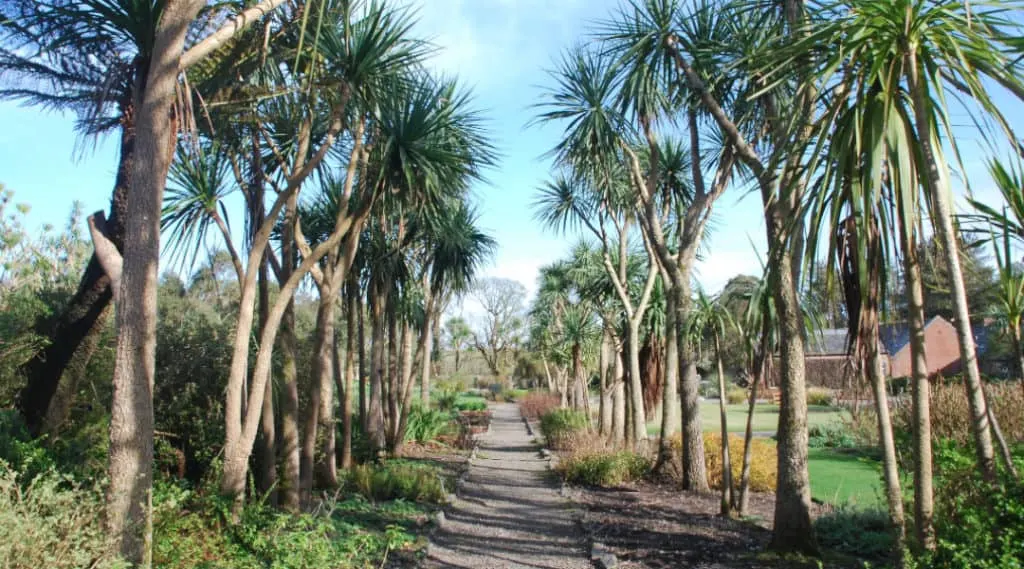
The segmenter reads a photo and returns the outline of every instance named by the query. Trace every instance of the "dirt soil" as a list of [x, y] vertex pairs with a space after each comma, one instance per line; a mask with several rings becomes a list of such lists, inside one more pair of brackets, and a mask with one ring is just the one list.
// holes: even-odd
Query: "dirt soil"
[[[745, 520], [727, 519], [718, 515], [721, 500], [717, 494], [699, 494], [683, 492], [668, 484], [643, 483], [634, 487], [614, 489], [573, 488], [571, 498], [584, 509], [583, 527], [591, 538], [608, 546], [619, 557], [620, 569], [661, 568], [726, 569], [777, 569], [795, 567], [818, 567], [817, 561], [773, 556], [764, 553], [769, 540], [774, 503], [774, 494], [753, 494], [750, 500], [749, 517]], [[847, 563], [830, 561], [824, 567], [848, 567]]]

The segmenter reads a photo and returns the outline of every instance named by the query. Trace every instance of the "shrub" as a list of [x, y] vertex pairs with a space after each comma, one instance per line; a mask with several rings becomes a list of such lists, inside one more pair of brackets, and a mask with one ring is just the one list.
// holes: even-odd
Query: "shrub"
[[744, 403], [744, 402], [748, 401], [749, 395], [746, 389], [738, 387], [733, 387], [726, 390], [726, 402], [731, 405]]
[[558, 463], [557, 470], [568, 483], [602, 487], [612, 487], [641, 480], [650, 472], [652, 465], [650, 459], [630, 451], [604, 452], [576, 453], [563, 459]]
[[455, 431], [451, 413], [446, 411], [426, 409], [421, 406], [414, 406], [410, 409], [405, 436], [405, 440], [423, 443], [436, 440], [440, 437]]
[[526, 394], [519, 398], [519, 407], [523, 416], [531, 420], [539, 420], [541, 416], [559, 407], [560, 405], [560, 399], [558, 395], [548, 392], [534, 391]]
[[[932, 433], [935, 438], [952, 440], [961, 445], [971, 444], [972, 438], [970, 412], [965, 389], [961, 383], [935, 384], [932, 390]], [[1024, 397], [1019, 384], [1011, 383], [986, 384], [987, 399], [1008, 441], [1019, 442], [1024, 441], [1024, 414], [1020, 412], [1024, 407]], [[910, 405], [901, 405], [894, 414], [894, 428], [905, 433], [911, 433], [913, 424], [912, 409]]]
[[445, 411], [452, 411], [457, 402], [461, 393], [465, 390], [465, 384], [460, 381], [450, 379], [438, 382], [435, 387], [434, 398], [438, 409]]
[[839, 448], [843, 449], [859, 447], [858, 442], [854, 436], [841, 424], [834, 423], [827, 425], [810, 427], [809, 432], [809, 439], [808, 443], [811, 448]]
[[484, 411], [487, 409], [487, 405], [486, 401], [478, 399], [464, 399], [456, 402], [454, 406], [456, 411]]
[[40, 474], [25, 484], [18, 479], [24, 477], [0, 462], [0, 558], [5, 569], [76, 569], [81, 567], [112, 568], [129, 566], [117, 560], [103, 522], [103, 497], [98, 490], [78, 485], [51, 471]]
[[819, 544], [828, 549], [886, 565], [886, 561], [891, 560], [895, 543], [895, 532], [890, 522], [888, 513], [878, 509], [860, 509], [844, 507], [815, 519], [814, 525]]
[[[751, 448], [750, 490], [756, 492], [770, 492], [775, 490], [777, 481], [777, 450], [773, 441], [754, 437]], [[704, 437], [706, 465], [709, 483], [712, 488], [720, 489], [722, 481], [721, 436], [714, 433], [705, 433]], [[738, 435], [729, 435], [729, 445], [732, 475], [734, 483], [738, 489], [742, 470], [743, 448], [743, 437]], [[673, 442], [674, 448], [681, 450], [681, 438], [677, 435]]]
[[566, 445], [574, 435], [589, 428], [590, 422], [586, 414], [580, 411], [568, 409], [555, 409], [542, 415], [540, 421], [540, 429], [549, 446], [554, 449], [561, 449], [570, 448]]
[[448, 497], [437, 469], [432, 467], [396, 461], [381, 466], [370, 464], [358, 465], [349, 472], [347, 483], [349, 488], [369, 500], [377, 502], [401, 499], [415, 502], [439, 504], [444, 503]]
[[942, 568], [988, 569], [1021, 567], [1024, 559], [1024, 485], [1008, 476], [993, 485], [984, 481], [977, 472], [971, 449], [948, 442], [937, 446], [934, 464], [939, 475], [936, 485], [935, 502], [937, 550], [921, 561], [921, 567]]
[[808, 405], [823, 406], [833, 406], [835, 402], [835, 396], [831, 389], [824, 388], [812, 387], [807, 389], [806, 397]]

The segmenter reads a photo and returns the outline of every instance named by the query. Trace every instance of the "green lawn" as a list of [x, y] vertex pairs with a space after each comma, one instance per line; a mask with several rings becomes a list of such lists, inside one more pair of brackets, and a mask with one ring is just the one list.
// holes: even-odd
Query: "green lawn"
[[881, 485], [881, 464], [872, 459], [836, 451], [831, 449], [810, 449], [808, 465], [813, 497], [818, 500], [838, 505], [848, 504], [863, 507], [885, 507]]
[[[779, 410], [779, 406], [769, 403], [756, 404], [753, 420], [753, 429], [755, 433], [774, 433], [777, 429]], [[834, 407], [816, 406], [809, 406], [808, 413], [808, 420], [809, 426], [824, 425], [840, 420], [844, 411]], [[704, 432], [719, 432], [720, 425], [719, 407], [717, 401], [706, 401], [701, 403], [701, 416], [702, 424]], [[729, 432], [734, 433], [744, 433], [746, 426], [747, 404], [727, 405], [727, 420]], [[648, 423], [648, 432], [653, 435], [659, 434], [660, 428], [660, 418]]]
[[[848, 504], [866, 507], [884, 507], [884, 498], [881, 492], [881, 466], [877, 461], [854, 454], [828, 449], [809, 449], [809, 471], [813, 497], [818, 500], [838, 505]], [[757, 433], [773, 433], [777, 430], [779, 407], [773, 404], [759, 404], [755, 407], [753, 430]], [[831, 424], [840, 421], [844, 411], [835, 407], [808, 406], [808, 422], [810, 426]], [[719, 409], [717, 401], [706, 401], [701, 404], [701, 416], [704, 432], [718, 432], [720, 428], [719, 419]], [[747, 404], [727, 405], [727, 420], [730, 433], [743, 433], [745, 429]], [[660, 420], [654, 420], [648, 426], [648, 432], [656, 436], [660, 429]]]

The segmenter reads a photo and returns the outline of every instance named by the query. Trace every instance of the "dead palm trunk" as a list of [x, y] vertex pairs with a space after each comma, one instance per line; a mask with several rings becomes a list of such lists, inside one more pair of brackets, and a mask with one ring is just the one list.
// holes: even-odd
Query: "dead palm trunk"
[[202, 6], [202, 2], [194, 1], [168, 1], [154, 35], [152, 63], [144, 91], [137, 94], [136, 106], [139, 110], [135, 160], [125, 223], [125, 253], [123, 260], [112, 247], [106, 250], [111, 257], [101, 261], [114, 286], [118, 286], [116, 312], [118, 336], [113, 383], [110, 430], [109, 470], [110, 484], [107, 494], [107, 528], [121, 555], [127, 562], [146, 568], [152, 565], [153, 390], [155, 371], [159, 245], [162, 195], [172, 156], [175, 125], [169, 118], [176, 94], [178, 66], [189, 26]]
[[731, 505], [734, 501], [733, 492], [731, 461], [729, 445], [729, 436], [727, 420], [727, 412], [725, 398], [726, 389], [719, 335], [715, 330], [713, 338], [716, 356], [718, 383], [720, 396], [719, 400], [721, 431], [722, 486], [721, 491], [721, 515], [729, 517]]

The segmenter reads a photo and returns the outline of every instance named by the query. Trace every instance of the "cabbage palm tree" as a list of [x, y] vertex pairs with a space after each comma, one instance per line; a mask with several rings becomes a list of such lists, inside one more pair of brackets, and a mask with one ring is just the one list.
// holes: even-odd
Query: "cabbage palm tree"
[[734, 495], [727, 419], [726, 398], [726, 385], [724, 376], [721, 346], [721, 339], [724, 334], [735, 328], [731, 315], [718, 298], [709, 297], [702, 289], [698, 288], [690, 318], [687, 323], [687, 335], [691, 342], [699, 343], [707, 336], [711, 337], [715, 355], [718, 382], [721, 438], [722, 479], [720, 513], [724, 516], [729, 516], [732, 508], [736, 501]]

